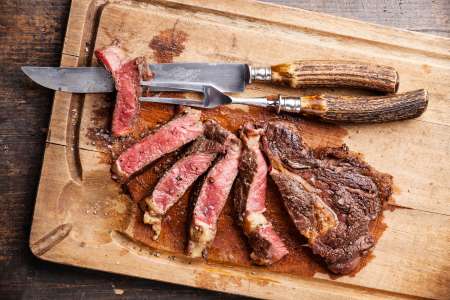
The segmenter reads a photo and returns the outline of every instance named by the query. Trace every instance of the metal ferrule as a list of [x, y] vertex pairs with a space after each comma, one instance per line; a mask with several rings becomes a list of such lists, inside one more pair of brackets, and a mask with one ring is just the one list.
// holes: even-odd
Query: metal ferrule
[[239, 104], [255, 106], [263, 107], [267, 107], [271, 105], [271, 103], [268, 99], [264, 97], [248, 98], [244, 98], [230, 97], [232, 100], [231, 104]]
[[255, 67], [249, 66], [250, 76], [249, 83], [251, 83], [253, 81], [271, 81], [272, 75], [271, 68], [269, 67]]
[[300, 113], [301, 109], [301, 98], [299, 97], [284, 97], [280, 95], [278, 101], [277, 109], [277, 113], [283, 112]]

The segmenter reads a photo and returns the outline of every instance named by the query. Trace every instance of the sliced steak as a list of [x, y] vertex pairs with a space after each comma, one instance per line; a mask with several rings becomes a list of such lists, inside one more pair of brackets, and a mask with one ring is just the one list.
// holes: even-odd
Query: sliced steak
[[151, 225], [154, 233], [153, 239], [158, 239], [161, 228], [161, 222], [163, 217], [167, 212], [183, 195], [190, 186], [211, 166], [217, 155], [225, 151], [224, 143], [227, 137], [230, 133], [221, 127], [215, 121], [209, 121], [205, 123], [205, 135], [197, 139], [189, 148], [183, 157], [174, 164], [164, 175], [158, 182], [150, 196], [144, 199], [148, 209], [144, 215], [144, 223]]
[[176, 117], [123, 152], [118, 158], [112, 167], [112, 171], [123, 181], [127, 180], [130, 176], [139, 171], [146, 166], [164, 155], [173, 151], [194, 140], [203, 133], [203, 125], [200, 120], [201, 112], [190, 108], [186, 108], [176, 116]]
[[139, 113], [139, 96], [141, 93], [140, 79], [148, 79], [150, 72], [144, 58], [139, 58], [128, 60], [124, 53], [118, 45], [113, 45], [95, 51], [96, 56], [111, 73], [114, 79], [117, 93], [114, 111], [112, 121], [112, 134], [115, 136], [123, 136], [129, 134], [132, 130]]
[[266, 208], [265, 202], [266, 198], [267, 176], [268, 168], [262, 153], [259, 148], [260, 135], [264, 131], [255, 129], [252, 125], [246, 124], [241, 133], [241, 136], [244, 146], [239, 166], [239, 174], [236, 180], [234, 191], [234, 202], [238, 215], [238, 221], [249, 241], [252, 251], [250, 256], [253, 262], [260, 265], [269, 265], [276, 262], [286, 255], [288, 251], [280, 238], [264, 215]]
[[190, 229], [190, 237], [187, 249], [187, 254], [191, 257], [207, 256], [207, 248], [213, 243], [217, 230], [217, 222], [231, 190], [234, 181], [238, 173], [238, 167], [241, 150], [241, 142], [235, 135], [230, 133], [225, 143], [226, 151], [225, 155], [221, 157], [209, 171], [205, 178], [197, 195], [193, 211]]
[[310, 247], [314, 253], [324, 258], [330, 270], [338, 274], [347, 274], [355, 269], [359, 264], [361, 258], [367, 255], [369, 250], [374, 246], [374, 240], [369, 232], [369, 223], [377, 217], [382, 209], [383, 202], [390, 196], [392, 179], [389, 175], [381, 174], [362, 161], [354, 154], [350, 153], [345, 146], [337, 148], [324, 148], [313, 151], [303, 142], [300, 134], [293, 125], [283, 122], [273, 122], [265, 126], [265, 133], [262, 139], [263, 149], [270, 161], [271, 167], [270, 175], [276, 184], [281, 194], [285, 206], [298, 231], [307, 238]]

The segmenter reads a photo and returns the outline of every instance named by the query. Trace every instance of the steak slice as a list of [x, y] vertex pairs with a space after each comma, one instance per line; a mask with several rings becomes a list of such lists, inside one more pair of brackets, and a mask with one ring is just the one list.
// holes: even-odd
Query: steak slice
[[193, 211], [190, 229], [190, 238], [188, 243], [187, 252], [188, 256], [193, 257], [207, 256], [207, 248], [213, 243], [217, 230], [217, 222], [231, 190], [234, 181], [238, 173], [238, 167], [241, 150], [241, 142], [234, 134], [230, 133], [225, 144], [226, 150], [226, 154], [219, 159], [209, 171], [198, 192]]
[[239, 174], [236, 180], [234, 192], [234, 200], [235, 208], [238, 214], [238, 222], [243, 228], [244, 233], [248, 238], [252, 251], [250, 257], [254, 263], [261, 265], [269, 265], [275, 263], [289, 253], [283, 242], [273, 228], [272, 224], [265, 218], [264, 213], [266, 209], [265, 201], [266, 197], [267, 177], [268, 167], [259, 146], [260, 136], [263, 131], [260, 129], [255, 129], [251, 124], [246, 124], [242, 130], [241, 136], [244, 146], [239, 166]]
[[123, 181], [127, 180], [130, 176], [139, 171], [146, 166], [164, 155], [172, 152], [186, 144], [194, 140], [203, 133], [203, 125], [200, 119], [201, 115], [200, 111], [189, 108], [186, 108], [176, 116], [176, 117], [123, 152], [114, 163], [111, 170]]
[[112, 134], [115, 136], [123, 136], [129, 134], [132, 130], [138, 116], [140, 107], [138, 98], [142, 91], [140, 84], [140, 80], [150, 78], [150, 72], [144, 58], [139, 58], [128, 60], [121, 48], [117, 45], [112, 45], [95, 51], [97, 57], [111, 74], [114, 79], [117, 92], [116, 100], [112, 120]]
[[225, 139], [230, 133], [221, 127], [215, 121], [207, 121], [205, 124], [205, 135], [197, 139], [189, 148], [183, 157], [174, 164], [164, 175], [158, 182], [150, 196], [144, 199], [147, 206], [147, 210], [144, 215], [144, 223], [150, 224], [154, 233], [153, 239], [156, 240], [159, 236], [161, 228], [161, 222], [163, 217], [167, 212], [183, 195], [190, 186], [211, 166], [217, 155], [225, 150], [224, 145]]
[[376, 219], [382, 209], [383, 203], [391, 194], [392, 178], [388, 175], [379, 173], [360, 160], [358, 156], [349, 152], [346, 146], [335, 148], [324, 148], [313, 151], [303, 142], [300, 134], [294, 126], [285, 122], [272, 122], [265, 126], [265, 131], [262, 141], [264, 151], [271, 163], [270, 175], [276, 184], [281, 194], [285, 206], [298, 231], [308, 239], [308, 243], [314, 254], [323, 257], [331, 271], [338, 274], [347, 274], [358, 267], [361, 257], [366, 256], [375, 243], [369, 231], [370, 221]]

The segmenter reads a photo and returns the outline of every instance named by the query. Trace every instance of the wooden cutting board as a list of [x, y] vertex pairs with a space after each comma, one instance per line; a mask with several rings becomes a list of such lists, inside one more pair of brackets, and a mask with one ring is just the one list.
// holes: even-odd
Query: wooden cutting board
[[[76, 95], [56, 92], [30, 239], [30, 247], [35, 255], [49, 261], [250, 296], [277, 299], [314, 299], [407, 298], [411, 296], [447, 299], [450, 295], [450, 39], [388, 28], [296, 9], [242, 0], [230, 1], [177, 0], [171, 1], [123, 1], [81, 0], [73, 1], [65, 40], [61, 66], [77, 66], [97, 64], [92, 57], [93, 49], [109, 44], [116, 39], [120, 40], [130, 57], [144, 55], [151, 61], [180, 61], [243, 62], [266, 65], [301, 59], [353, 59], [394, 66], [399, 72], [401, 80], [400, 91], [424, 88], [430, 92], [430, 104], [425, 114], [418, 119], [386, 124], [337, 127], [305, 122], [305, 136], [314, 145], [346, 143], [352, 150], [363, 153], [365, 160], [378, 170], [394, 176], [395, 192], [391, 203], [396, 209], [384, 213], [386, 227], [373, 252], [373, 257], [361, 271], [354, 275], [332, 278], [328, 274], [317, 272], [308, 276], [289, 275], [255, 267], [238, 267], [211, 262], [191, 261], [180, 255], [153, 249], [130, 235], [137, 208], [110, 178], [107, 149], [96, 137], [103, 135], [95, 129], [107, 126], [111, 95]], [[243, 95], [248, 96], [282, 93], [292, 95], [300, 92], [263, 85], [251, 85]], [[232, 107], [214, 112], [216, 118], [227, 120], [247, 112], [245, 107]], [[164, 115], [164, 108], [145, 106], [142, 112], [147, 125]], [[339, 90], [334, 93], [359, 93], [359, 91]], [[306, 90], [302, 94], [324, 91]]]

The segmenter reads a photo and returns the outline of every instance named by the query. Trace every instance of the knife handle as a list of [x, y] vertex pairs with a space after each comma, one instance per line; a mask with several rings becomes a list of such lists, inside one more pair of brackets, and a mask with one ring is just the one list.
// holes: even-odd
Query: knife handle
[[286, 97], [280, 96], [277, 102], [277, 108], [278, 112], [288, 112], [317, 117], [322, 120], [330, 122], [363, 123], [377, 123], [414, 118], [420, 116], [426, 109], [428, 102], [428, 95], [426, 90], [421, 89], [404, 93], [381, 96], [336, 96], [328, 95], [293, 97]]
[[399, 75], [393, 67], [350, 61], [320, 60], [312, 61], [296, 61], [292, 63], [280, 64], [272, 66], [268, 68], [250, 68], [251, 79], [264, 81], [269, 80], [275, 84], [281, 84], [296, 88], [324, 86], [327, 87], [353, 87], [379, 91], [386, 93], [394, 93], [398, 90], [399, 84]]

